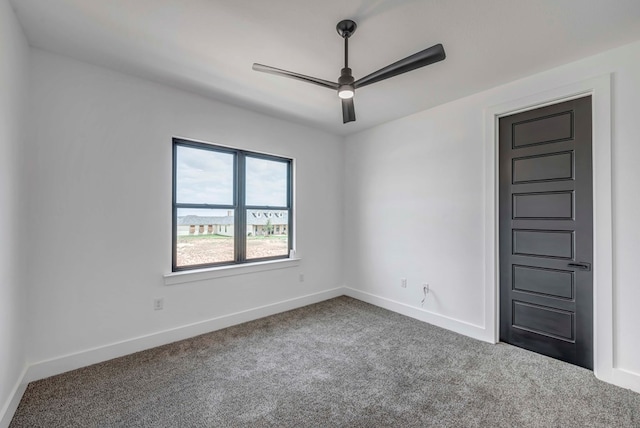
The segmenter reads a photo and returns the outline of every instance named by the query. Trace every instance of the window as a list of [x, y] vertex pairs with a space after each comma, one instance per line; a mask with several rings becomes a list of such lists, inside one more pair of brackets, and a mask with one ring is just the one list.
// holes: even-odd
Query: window
[[284, 258], [288, 258], [292, 244], [291, 228], [292, 218], [292, 159], [173, 138], [173, 252], [172, 271], [177, 271]]

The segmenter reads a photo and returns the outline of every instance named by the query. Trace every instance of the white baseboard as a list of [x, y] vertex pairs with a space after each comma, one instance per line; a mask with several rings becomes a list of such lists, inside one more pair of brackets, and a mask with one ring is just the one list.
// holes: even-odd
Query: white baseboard
[[303, 296], [227, 315], [151, 334], [130, 339], [44, 361], [33, 363], [29, 366], [25, 376], [25, 383], [34, 381], [130, 354], [232, 326], [301, 307], [344, 295], [344, 290], [341, 286], [333, 289]]
[[386, 298], [382, 297], [349, 287], [344, 287], [344, 294], [348, 296], [403, 315], [408, 316], [469, 337], [486, 342], [495, 343], [493, 339], [492, 333], [483, 327], [448, 317]]
[[13, 388], [9, 397], [3, 408], [0, 411], [0, 428], [7, 428], [9, 425], [24, 393], [27, 387], [28, 382], [25, 380], [27, 371], [27, 368], [25, 367]]
[[611, 377], [608, 379], [601, 379], [604, 381], [615, 385], [624, 388], [640, 393], [640, 374], [623, 369], [619, 368], [614, 368], [611, 373]]

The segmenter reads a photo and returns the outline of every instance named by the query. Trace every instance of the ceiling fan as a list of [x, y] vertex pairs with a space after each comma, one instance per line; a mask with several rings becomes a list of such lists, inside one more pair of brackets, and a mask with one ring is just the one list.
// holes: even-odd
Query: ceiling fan
[[442, 44], [437, 44], [398, 61], [357, 80], [352, 76], [352, 70], [348, 66], [348, 40], [356, 30], [357, 26], [353, 20], [342, 20], [337, 24], [336, 29], [339, 35], [344, 38], [344, 51], [345, 65], [342, 69], [337, 83], [265, 65], [254, 63], [252, 69], [256, 71], [264, 72], [300, 80], [338, 91], [338, 95], [341, 99], [342, 103], [343, 123], [351, 122], [356, 120], [353, 98], [356, 89], [360, 88], [379, 81], [426, 66], [445, 59], [445, 53]]

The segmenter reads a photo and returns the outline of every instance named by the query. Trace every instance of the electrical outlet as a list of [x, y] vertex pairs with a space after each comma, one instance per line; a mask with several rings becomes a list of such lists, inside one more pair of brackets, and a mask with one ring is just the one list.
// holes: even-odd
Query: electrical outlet
[[407, 288], [407, 279], [405, 278], [401, 278], [400, 286], [403, 288]]
[[154, 310], [162, 310], [164, 306], [164, 298], [155, 298], [153, 302], [154, 306]]
[[304, 274], [300, 273], [299, 276], [299, 282], [304, 282]]

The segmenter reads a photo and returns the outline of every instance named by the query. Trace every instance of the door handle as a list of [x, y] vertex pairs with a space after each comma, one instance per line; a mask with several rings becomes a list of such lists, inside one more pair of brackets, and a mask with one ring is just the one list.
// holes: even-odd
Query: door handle
[[579, 263], [568, 263], [568, 266], [571, 267], [583, 270], [589, 271], [591, 270], [591, 266], [589, 263], [581, 262]]

